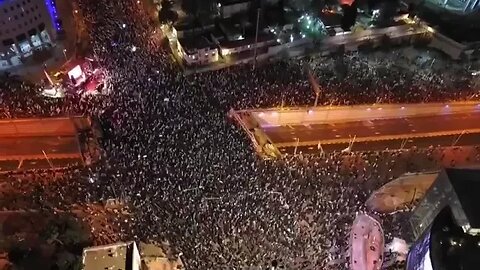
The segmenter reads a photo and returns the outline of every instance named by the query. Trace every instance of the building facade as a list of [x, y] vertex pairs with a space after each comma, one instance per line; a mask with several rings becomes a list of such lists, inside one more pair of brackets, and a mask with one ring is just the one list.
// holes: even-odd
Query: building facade
[[27, 57], [31, 56], [35, 50], [52, 47], [58, 31], [60, 31], [61, 27], [57, 10], [55, 0], [0, 0], [0, 70], [9, 68], [21, 65]]
[[142, 264], [140, 254], [136, 243], [132, 241], [133, 242], [121, 242], [109, 245], [98, 246], [86, 248], [83, 251], [82, 261], [83, 263], [83, 270], [113, 269], [132, 270], [142, 270]]

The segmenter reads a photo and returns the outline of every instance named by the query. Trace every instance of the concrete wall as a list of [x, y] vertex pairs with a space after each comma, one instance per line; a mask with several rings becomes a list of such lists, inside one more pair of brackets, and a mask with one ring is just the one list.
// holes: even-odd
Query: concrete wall
[[462, 52], [467, 48], [466, 46], [451, 39], [440, 33], [436, 32], [432, 41], [429, 45], [429, 46], [437, 49], [442, 51], [448, 55], [453, 59], [459, 59]]
[[387, 119], [427, 115], [433, 115], [459, 113], [466, 113], [480, 110], [478, 104], [474, 102], [457, 102], [448, 104], [435, 103], [431, 104], [388, 104], [348, 106], [323, 106], [308, 108], [291, 108], [281, 111], [276, 109], [257, 111], [254, 110], [250, 111], [253, 118], [259, 123], [261, 127], [268, 126], [284, 126], [298, 123], [300, 120], [302, 123], [313, 124], [328, 123], [333, 122], [366, 121], [376, 119]]

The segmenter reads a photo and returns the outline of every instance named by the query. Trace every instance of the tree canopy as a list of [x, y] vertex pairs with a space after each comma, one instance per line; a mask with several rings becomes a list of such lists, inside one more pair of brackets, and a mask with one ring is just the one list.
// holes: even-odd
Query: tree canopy
[[161, 9], [158, 13], [158, 18], [161, 23], [172, 23], [177, 21], [178, 20], [178, 16], [177, 12], [173, 10], [173, 3], [169, 0], [165, 0], [163, 1], [162, 2], [162, 7]]

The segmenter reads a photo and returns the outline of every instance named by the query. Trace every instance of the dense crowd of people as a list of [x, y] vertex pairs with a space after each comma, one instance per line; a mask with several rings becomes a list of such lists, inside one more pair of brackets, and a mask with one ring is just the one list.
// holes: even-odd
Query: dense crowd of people
[[[261, 160], [253, 152], [248, 138], [225, 114], [231, 108], [312, 105], [315, 99], [306, 73], [311, 71], [322, 88], [321, 103], [337, 105], [382, 102], [418, 102], [473, 98], [477, 93], [471, 86], [468, 71], [460, 66], [439, 71], [426, 67], [410, 70], [399, 65], [392, 53], [392, 60], [365, 55], [349, 54], [327, 58], [310, 57], [260, 65], [254, 72], [250, 66], [237, 66], [213, 72], [184, 76], [169, 56], [160, 39], [151, 38], [159, 33], [137, 1], [80, 0], [80, 7], [87, 23], [95, 57], [109, 73], [112, 92], [105, 96], [68, 96], [62, 99], [45, 99], [38, 94], [37, 86], [11, 78], [2, 80], [0, 86], [0, 117], [13, 118], [34, 116], [89, 115], [99, 119], [104, 128], [103, 152], [100, 161], [86, 169], [73, 168], [55, 176], [55, 181], [43, 180], [53, 176], [51, 172], [25, 172], [20, 181], [12, 175], [8, 176], [14, 187], [26, 185], [23, 194], [10, 193], [0, 198], [0, 206], [8, 208], [29, 207], [68, 209], [72, 203], [90, 203], [118, 197], [133, 205], [134, 216], [118, 223], [120, 240], [169, 241], [175, 255], [180, 255], [187, 269], [265, 269], [272, 266], [282, 269], [348, 269], [348, 236], [351, 224], [357, 213], [366, 211], [364, 203], [371, 191], [404, 172], [439, 168], [441, 164], [431, 157], [435, 149], [399, 153], [379, 152], [356, 154], [331, 153], [326, 156], [311, 155], [287, 156], [277, 160]], [[410, 240], [407, 228], [400, 226], [403, 217], [385, 215], [382, 219], [388, 240], [397, 237]]]

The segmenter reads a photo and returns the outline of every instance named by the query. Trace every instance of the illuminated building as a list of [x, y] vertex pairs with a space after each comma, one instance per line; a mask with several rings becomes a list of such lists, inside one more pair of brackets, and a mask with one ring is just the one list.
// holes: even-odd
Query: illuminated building
[[34, 50], [42, 48], [48, 48], [52, 46], [57, 35], [61, 28], [55, 0], [0, 0], [0, 70], [23, 64], [25, 58], [31, 56]]

